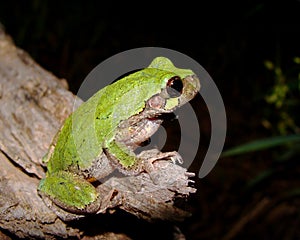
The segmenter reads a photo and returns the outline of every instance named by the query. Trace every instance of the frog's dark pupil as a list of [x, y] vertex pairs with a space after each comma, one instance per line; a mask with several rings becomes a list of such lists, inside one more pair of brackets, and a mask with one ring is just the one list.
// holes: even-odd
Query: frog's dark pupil
[[167, 83], [167, 91], [170, 97], [177, 97], [181, 95], [183, 87], [183, 84], [181, 78], [179, 76], [175, 76], [171, 78], [170, 78]]

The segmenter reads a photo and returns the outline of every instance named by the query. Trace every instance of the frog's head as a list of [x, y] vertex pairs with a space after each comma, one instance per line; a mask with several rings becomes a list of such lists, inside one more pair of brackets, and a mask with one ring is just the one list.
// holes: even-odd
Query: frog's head
[[188, 69], [184, 69], [176, 68], [170, 60], [164, 57], [156, 57], [149, 66], [149, 68], [155, 68], [164, 71], [165, 73], [162, 80], [162, 92], [155, 98], [149, 99], [151, 100], [147, 103], [153, 106], [154, 108], [156, 103], [158, 102], [162, 103], [161, 98], [164, 100], [163, 107], [163, 111], [168, 112], [172, 112], [174, 109], [183, 105], [195, 97], [195, 96], [200, 89], [200, 82], [198, 78], [192, 70]]

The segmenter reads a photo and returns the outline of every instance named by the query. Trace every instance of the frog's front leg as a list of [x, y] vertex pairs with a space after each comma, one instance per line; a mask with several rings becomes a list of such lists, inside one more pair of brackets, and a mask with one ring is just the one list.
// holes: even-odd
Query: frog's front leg
[[[42, 179], [39, 185], [38, 191], [47, 205], [48, 198], [58, 206], [68, 212], [79, 214], [94, 213], [99, 209], [101, 204], [99, 196], [94, 186], [89, 182], [83, 178], [73, 173], [65, 171], [59, 171], [54, 173], [48, 174], [47, 178]], [[51, 207], [62, 219], [67, 219], [69, 215], [64, 215], [63, 213], [59, 212], [59, 208], [55, 206]]]
[[138, 156], [133, 152], [137, 147], [141, 146], [143, 142], [150, 138], [157, 130], [161, 124], [163, 120], [151, 116], [153, 110], [147, 108], [142, 113], [133, 116], [127, 120], [121, 122], [115, 132], [115, 135], [110, 137], [105, 143], [104, 147], [104, 151], [106, 155], [116, 166], [121, 172], [127, 175], [134, 175], [144, 171], [150, 173], [154, 172], [153, 162], [163, 159], [170, 159], [174, 162], [182, 162], [181, 156], [175, 151], [163, 153], [156, 149], [141, 152]]

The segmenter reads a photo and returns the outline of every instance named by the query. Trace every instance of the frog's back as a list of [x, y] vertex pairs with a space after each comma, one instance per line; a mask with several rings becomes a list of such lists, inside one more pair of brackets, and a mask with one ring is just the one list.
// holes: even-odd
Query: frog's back
[[114, 137], [115, 130], [120, 122], [142, 111], [145, 105], [145, 101], [155, 94], [159, 92], [164, 84], [161, 79], [164, 78], [165, 72], [157, 69], [144, 69], [120, 80], [100, 90], [87, 101], [80, 106], [73, 114], [68, 117], [59, 135], [54, 152], [48, 164], [48, 170], [51, 171], [65, 170], [71, 167], [78, 167], [82, 169], [89, 167], [93, 160], [102, 153], [105, 142]]
[[[48, 171], [51, 172], [51, 171], [55, 172], [61, 170], [65, 170], [71, 168], [84, 169], [90, 166], [91, 162], [98, 156], [102, 153], [101, 142], [102, 139], [96, 136], [95, 129], [95, 111], [97, 102], [94, 94], [94, 96], [84, 103], [74, 112], [66, 119], [55, 144], [55, 149], [47, 165]], [[102, 90], [96, 93], [98, 96], [101, 95]], [[102, 133], [102, 138], [106, 135]]]

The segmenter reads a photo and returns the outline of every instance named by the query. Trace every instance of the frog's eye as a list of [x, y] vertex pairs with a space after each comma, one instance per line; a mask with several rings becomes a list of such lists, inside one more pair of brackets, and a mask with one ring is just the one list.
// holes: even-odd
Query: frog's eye
[[178, 97], [181, 95], [183, 87], [183, 84], [181, 78], [179, 76], [175, 76], [171, 78], [170, 78], [167, 83], [167, 92], [168, 94], [171, 98]]

